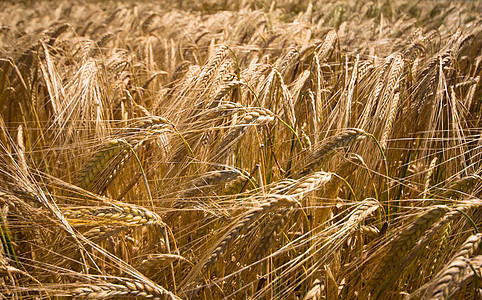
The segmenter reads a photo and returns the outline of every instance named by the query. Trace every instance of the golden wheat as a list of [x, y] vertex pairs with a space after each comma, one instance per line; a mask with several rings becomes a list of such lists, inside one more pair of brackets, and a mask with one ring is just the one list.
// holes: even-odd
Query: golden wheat
[[482, 157], [480, 2], [441, 1], [286, 1], [249, 0], [241, 1], [198, 0], [190, 1], [58, 1], [6, 1], [0, 2], [0, 251], [1, 297], [11, 299], [42, 298], [274, 299], [449, 298], [469, 299], [481, 295], [475, 280], [480, 277], [479, 231], [481, 227]]

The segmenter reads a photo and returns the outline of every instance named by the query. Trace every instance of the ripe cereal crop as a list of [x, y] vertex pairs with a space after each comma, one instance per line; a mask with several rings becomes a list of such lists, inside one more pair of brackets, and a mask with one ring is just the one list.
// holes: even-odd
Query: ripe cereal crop
[[399, 0], [359, 1], [218, 0], [168, 1], [37, 0], [0, 2], [0, 299], [326, 299], [479, 299], [482, 295], [482, 254], [481, 250], [482, 210], [482, 1], [429, 1]]

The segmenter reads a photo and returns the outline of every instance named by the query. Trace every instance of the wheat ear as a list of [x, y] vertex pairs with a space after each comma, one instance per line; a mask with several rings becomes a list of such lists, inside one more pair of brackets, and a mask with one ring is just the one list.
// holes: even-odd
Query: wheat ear
[[222, 238], [218, 240], [215, 244], [214, 250], [212, 251], [204, 265], [209, 265], [218, 260], [239, 235], [243, 232], [262, 215], [281, 206], [286, 207], [290, 207], [295, 206], [298, 202], [294, 198], [287, 196], [271, 195], [269, 199], [258, 207], [252, 209], [243, 215], [236, 224], [229, 229], [227, 233], [224, 234]]
[[[450, 299], [464, 284], [462, 283], [467, 281], [468, 277], [473, 277], [474, 273], [470, 265], [472, 262], [468, 260], [474, 255], [476, 255], [480, 252], [482, 244], [482, 234], [471, 235], [468, 239], [467, 239], [444, 269], [437, 274], [431, 281], [423, 299]], [[477, 276], [481, 276], [482, 267], [480, 259], [477, 259], [478, 263], [474, 267], [478, 272]]]
[[407, 252], [410, 251], [415, 244], [422, 235], [429, 227], [440, 219], [449, 209], [445, 206], [435, 206], [427, 211], [416, 219], [411, 225], [401, 231], [394, 237], [390, 243], [386, 254], [376, 269], [374, 274], [368, 283], [366, 289], [367, 292], [371, 292], [372, 296], [376, 298], [380, 297], [387, 285], [388, 285], [397, 277], [395, 273], [402, 271], [398, 269], [400, 262]]
[[357, 169], [359, 165], [365, 165], [363, 158], [357, 154], [350, 154], [347, 160], [341, 162], [336, 168], [334, 172], [337, 176], [332, 180], [328, 182], [325, 188], [324, 198], [329, 199], [336, 199], [342, 186], [344, 182], [341, 178], [345, 179]]
[[125, 204], [121, 205], [118, 204], [110, 206], [90, 207], [82, 207], [70, 208], [62, 212], [64, 216], [74, 225], [146, 225], [157, 224], [162, 226], [166, 225], [161, 220], [160, 216], [155, 213], [150, 211], [143, 207]]
[[338, 39], [338, 34], [337, 36], [336, 30], [333, 30], [329, 31], [325, 38], [325, 41], [316, 48], [315, 51], [317, 56], [320, 61], [328, 59], [328, 55], [329, 53], [334, 47]]
[[176, 296], [171, 292], [158, 285], [131, 279], [122, 279], [120, 284], [104, 283], [106, 284], [92, 284], [83, 286], [67, 292], [70, 296], [78, 298], [99, 299], [103, 299], [127, 297], [145, 298], [162, 300], [166, 299], [179, 300], [180, 298]]
[[382, 149], [387, 149], [389, 138], [393, 128], [393, 123], [397, 114], [400, 101], [400, 95], [399, 93], [395, 93], [395, 94], [392, 101], [390, 102], [390, 106], [388, 116], [386, 122], [385, 128], [382, 135], [380, 142]]
[[360, 203], [357, 207], [355, 211], [351, 214], [348, 220], [344, 225], [344, 227], [349, 227], [354, 228], [355, 226], [356, 225], [362, 221], [374, 212], [380, 207], [380, 203], [374, 199], [366, 199]]
[[318, 300], [325, 299], [321, 296], [325, 294], [324, 293], [326, 288], [324, 284], [318, 279], [315, 279], [313, 282], [312, 287], [305, 295], [303, 299], [304, 300]]
[[291, 196], [296, 197], [300, 202], [306, 194], [311, 192], [324, 185], [330, 181], [332, 177], [332, 174], [327, 172], [315, 172], [304, 177], [300, 179], [294, 186], [290, 187], [286, 193]]
[[273, 214], [272, 218], [263, 230], [263, 235], [260, 240], [252, 256], [255, 261], [261, 259], [264, 254], [269, 251], [280, 234], [287, 220], [289, 220], [292, 214], [288, 211], [284, 210], [279, 210]]
[[239, 177], [243, 178], [242, 174], [236, 170], [222, 170], [218, 171], [214, 171], [203, 174], [197, 178], [187, 183], [185, 188], [177, 195], [178, 200], [174, 203], [173, 208], [178, 209], [186, 208], [191, 206], [197, 201], [202, 201], [204, 196], [218, 188], [222, 189], [225, 183], [230, 181]]
[[222, 192], [223, 195], [234, 195], [242, 193], [251, 186], [253, 186], [249, 177], [242, 174], [239, 174], [235, 179], [230, 181], [231, 182], [226, 183], [225, 187]]
[[189, 262], [189, 260], [188, 260], [182, 256], [175, 254], [151, 254], [140, 263], [139, 269], [148, 269], [153, 267], [153, 265], [164, 264], [168, 264], [175, 261], [182, 261]]
[[211, 104], [209, 108], [210, 109], [217, 107], [220, 103], [223, 98], [232, 90], [238, 87], [243, 84], [241, 81], [233, 80], [234, 81], [225, 82], [218, 90], [214, 96]]
[[424, 235], [417, 244], [417, 246], [410, 252], [409, 256], [413, 256], [417, 255], [421, 248], [425, 247], [426, 245], [433, 237], [438, 231], [449, 223], [454, 221], [459, 218], [464, 214], [473, 209], [479, 208], [482, 204], [479, 200], [469, 200], [464, 203], [451, 208], [441, 219], [426, 231]]
[[229, 49], [226, 45], [222, 45], [216, 52], [209, 60], [206, 64], [200, 76], [201, 78], [201, 86], [205, 86], [213, 74], [215, 70], [225, 58], [227, 55]]
[[232, 180], [241, 175], [240, 171], [232, 170], [221, 170], [219, 171], [214, 171], [204, 174], [193, 180], [187, 184], [187, 188], [179, 194], [179, 198], [190, 198], [202, 193], [208, 189], [212, 189], [228, 181]]
[[346, 146], [352, 142], [363, 139], [368, 135], [366, 132], [360, 129], [348, 129], [330, 138], [325, 142], [321, 144], [315, 152], [309, 155], [306, 159], [307, 163], [303, 167], [299, 177], [310, 173], [314, 171], [314, 169], [320, 165], [322, 159], [328, 154], [334, 150], [342, 147]]
[[161, 117], [150, 117], [140, 121], [137, 126], [127, 130], [127, 136], [124, 138], [113, 139], [104, 144], [104, 146], [93, 155], [76, 177], [75, 184], [83, 189], [98, 193], [103, 192], [115, 178], [120, 170], [127, 162], [131, 156], [133, 151], [142, 145], [146, 141], [155, 136], [167, 132], [172, 123]]
[[[128, 228], [129, 227], [123, 226], [99, 226], [93, 228], [82, 234], [84, 237], [97, 244], [102, 241]], [[77, 245], [69, 245], [68, 248], [74, 250], [76, 246]]]
[[[282, 181], [282, 184], [278, 184], [276, 187], [281, 188], [278, 194], [285, 194], [295, 198], [297, 201], [301, 202], [306, 195], [315, 191], [331, 180], [333, 174], [324, 172], [316, 172], [305, 177], [294, 183], [291, 181]], [[286, 211], [292, 208], [290, 207], [283, 210], [280, 209], [273, 213], [273, 215], [266, 226], [263, 231], [263, 236], [261, 237], [259, 245], [254, 254], [254, 258], [258, 259], [268, 250], [269, 250], [280, 233], [287, 220], [291, 217], [290, 211]], [[269, 191], [273, 193], [273, 190]]]
[[437, 157], [434, 157], [431, 162], [425, 176], [424, 185], [424, 190], [422, 194], [422, 198], [426, 199], [428, 189], [429, 189], [430, 184], [432, 175], [436, 166], [438, 159]]
[[381, 233], [380, 232], [380, 231], [377, 227], [373, 226], [360, 226], [360, 228], [359, 230], [361, 234], [371, 239], [379, 237]]
[[481, 176], [474, 174], [456, 180], [448, 184], [447, 186], [440, 189], [433, 193], [432, 198], [438, 198], [443, 200], [448, 199], [457, 199], [463, 196], [468, 192], [478, 183], [482, 182]]
[[246, 132], [249, 128], [250, 125], [261, 125], [269, 123], [274, 120], [274, 114], [270, 111], [266, 109], [260, 108], [251, 108], [247, 113], [242, 116], [240, 120], [233, 129], [226, 133], [219, 145], [213, 153], [218, 156], [221, 153], [227, 152], [228, 148], [235, 144], [235, 141], [239, 140]]

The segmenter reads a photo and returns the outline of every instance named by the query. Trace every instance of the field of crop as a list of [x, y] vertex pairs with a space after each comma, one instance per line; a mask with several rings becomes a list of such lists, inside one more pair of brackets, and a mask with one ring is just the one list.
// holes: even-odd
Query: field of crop
[[482, 3], [478, 1], [287, 1], [255, 0], [233, 1], [7, 1], [0, 4], [0, 299], [132, 298], [186, 299], [482, 299], [482, 100]]

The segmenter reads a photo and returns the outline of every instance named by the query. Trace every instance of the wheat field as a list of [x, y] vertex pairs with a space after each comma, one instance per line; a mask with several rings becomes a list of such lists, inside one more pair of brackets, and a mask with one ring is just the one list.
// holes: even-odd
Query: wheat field
[[1, 1], [0, 5], [0, 297], [7, 299], [334, 299], [482, 299], [482, 99], [482, 2], [391, 0], [369, 1], [279, 1], [257, 0], [229, 1], [60, 1]]

